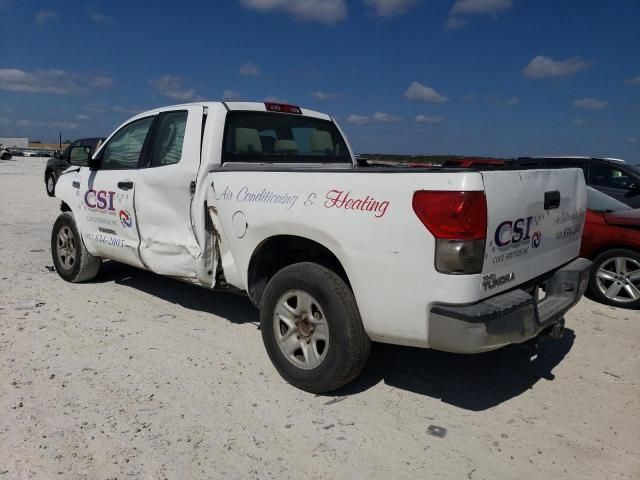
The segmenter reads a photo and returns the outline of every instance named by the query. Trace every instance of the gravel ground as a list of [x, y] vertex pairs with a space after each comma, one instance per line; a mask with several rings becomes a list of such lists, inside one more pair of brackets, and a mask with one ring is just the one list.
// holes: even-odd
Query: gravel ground
[[107, 263], [96, 281], [86, 284], [67, 284], [50, 270], [50, 229], [58, 213], [58, 201], [46, 197], [43, 180], [44, 159], [15, 159], [0, 164], [0, 480], [30, 478], [100, 479], [121, 478], [303, 478], [574, 479], [640, 478], [640, 312], [610, 308], [585, 299], [567, 315], [567, 333], [562, 340], [542, 342], [538, 360], [530, 363], [523, 347], [476, 356], [460, 356], [425, 350], [376, 345], [364, 374], [353, 384], [332, 396], [314, 396], [294, 389], [279, 378], [265, 354], [257, 326], [258, 314], [247, 299], [229, 294], [213, 293], [114, 263]]

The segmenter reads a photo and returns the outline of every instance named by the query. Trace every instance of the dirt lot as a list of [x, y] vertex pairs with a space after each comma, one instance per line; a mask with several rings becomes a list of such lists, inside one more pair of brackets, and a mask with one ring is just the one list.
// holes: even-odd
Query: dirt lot
[[[519, 347], [472, 358], [416, 349], [376, 345], [367, 369], [357, 382], [333, 396], [314, 396], [292, 388], [277, 376], [263, 349], [255, 310], [244, 297], [206, 291], [109, 262], [94, 283], [74, 285], [63, 282], [50, 267], [50, 228], [58, 213], [58, 201], [46, 197], [43, 180], [44, 159], [14, 159], [0, 163], [0, 479], [29, 478], [101, 479], [116, 478], [300, 478], [577, 479], [640, 478], [640, 312], [614, 309], [584, 299], [567, 317], [568, 334], [561, 340], [543, 342], [538, 360], [529, 364], [527, 352]], [[443, 438], [431, 434], [430, 425], [447, 429]]]

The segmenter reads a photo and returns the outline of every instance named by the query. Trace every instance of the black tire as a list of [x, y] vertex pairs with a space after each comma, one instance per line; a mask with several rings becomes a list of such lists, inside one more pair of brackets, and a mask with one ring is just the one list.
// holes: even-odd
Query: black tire
[[[51, 249], [53, 261], [56, 269], [61, 278], [68, 282], [77, 283], [90, 280], [96, 277], [101, 267], [101, 259], [90, 254], [86, 249], [75, 223], [74, 218], [71, 212], [65, 212], [59, 215], [59, 216], [54, 224], [51, 237]], [[69, 244], [65, 245], [60, 235], [62, 231], [65, 238], [69, 238]], [[74, 252], [71, 256], [69, 245], [73, 247]]]
[[[275, 274], [265, 289], [260, 310], [261, 328], [264, 345], [273, 364], [283, 378], [296, 387], [312, 393], [325, 393], [336, 389], [350, 382], [361, 372], [367, 361], [371, 346], [371, 342], [364, 329], [353, 293], [344, 281], [332, 271], [316, 263], [300, 262], [286, 267]], [[279, 345], [276, 336], [276, 308], [280, 301], [291, 292], [303, 292], [314, 299], [324, 314], [323, 320], [328, 326], [329, 339], [323, 359], [316, 367], [309, 369], [300, 368], [285, 356]]]
[[50, 197], [54, 197], [55, 196], [55, 192], [56, 178], [54, 173], [52, 172], [48, 172], [45, 177], [45, 185], [47, 193]]
[[[634, 300], [629, 290], [640, 290], [640, 279], [635, 277], [629, 278], [630, 271], [635, 270], [640, 266], [640, 252], [628, 249], [612, 249], [604, 252], [597, 256], [593, 261], [589, 279], [589, 291], [595, 299], [605, 304], [617, 307], [636, 309], [640, 308], [640, 298]], [[621, 286], [620, 294], [613, 298], [608, 297], [602, 290], [607, 287], [612, 286], [616, 281], [618, 286]], [[627, 274], [620, 275], [616, 272], [614, 267], [616, 258], [624, 259]], [[598, 278], [598, 272], [604, 267], [607, 271], [611, 271], [612, 279]]]
[[11, 159], [11, 155], [8, 153], [4, 153], [1, 158], [3, 160], [9, 160]]

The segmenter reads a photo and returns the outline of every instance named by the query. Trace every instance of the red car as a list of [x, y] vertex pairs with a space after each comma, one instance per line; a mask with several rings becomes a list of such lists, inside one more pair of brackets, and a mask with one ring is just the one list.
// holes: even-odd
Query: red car
[[592, 294], [597, 300], [610, 305], [629, 308], [640, 308], [640, 209], [633, 209], [601, 192], [588, 187], [587, 211], [580, 255], [593, 261], [589, 282], [589, 288]]

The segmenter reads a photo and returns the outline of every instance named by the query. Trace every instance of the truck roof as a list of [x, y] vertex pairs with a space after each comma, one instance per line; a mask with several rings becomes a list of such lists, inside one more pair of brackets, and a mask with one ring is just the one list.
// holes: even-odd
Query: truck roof
[[[230, 111], [259, 111], [266, 112], [268, 111], [266, 107], [267, 104], [279, 104], [276, 102], [236, 102], [203, 101], [199, 102], [194, 102], [165, 106], [139, 113], [137, 116], [142, 116], [154, 113], [170, 110], [175, 110], [181, 107], [188, 106], [200, 106], [212, 108], [213, 106], [222, 105]], [[295, 107], [300, 109], [302, 115], [329, 121], [333, 120], [330, 115], [301, 107]]]

